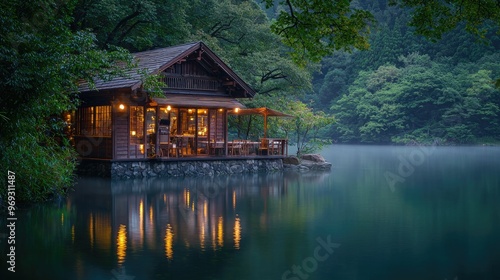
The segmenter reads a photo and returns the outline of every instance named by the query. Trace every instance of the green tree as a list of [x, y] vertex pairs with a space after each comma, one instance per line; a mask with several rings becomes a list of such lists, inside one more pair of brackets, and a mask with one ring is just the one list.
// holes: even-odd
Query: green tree
[[[369, 26], [373, 21], [373, 16], [368, 11], [351, 7], [351, 0], [329, 1], [317, 1], [287, 0], [278, 2], [286, 9], [281, 10], [272, 25], [273, 32], [281, 36], [285, 44], [293, 49], [291, 53], [292, 58], [297, 62], [303, 64], [305, 60], [319, 61], [321, 58], [338, 50], [350, 50], [354, 47], [360, 49], [368, 49], [368, 44]], [[275, 5], [274, 1], [270, 0], [263, 0], [268, 8]]]
[[390, 0], [389, 4], [411, 9], [411, 18], [409, 25], [415, 27], [416, 33], [420, 34], [432, 39], [440, 39], [443, 34], [452, 30], [461, 23], [465, 23], [465, 30], [473, 34], [483, 38], [491, 26], [486, 25], [488, 22], [497, 27], [500, 23], [500, 7], [497, 1], [493, 0], [450, 0], [446, 1], [434, 0], [426, 1], [404, 0]]
[[320, 138], [321, 130], [333, 124], [335, 120], [333, 116], [328, 115], [321, 111], [314, 112], [312, 109], [302, 102], [297, 100], [297, 101], [288, 102], [286, 106], [287, 110], [284, 111], [296, 117], [290, 120], [283, 119], [279, 120], [280, 124], [280, 128], [284, 131], [286, 136], [292, 140], [291, 143], [297, 145], [297, 156], [308, 153], [314, 152], [320, 149], [326, 143], [331, 143]]
[[[338, 50], [367, 49], [369, 40], [370, 28], [375, 22], [373, 14], [367, 9], [375, 7], [363, 1], [341, 0], [342, 1], [282, 0], [278, 2], [271, 0], [261, 0], [269, 8], [277, 5], [282, 6], [272, 26], [272, 31], [281, 36], [285, 44], [293, 49], [291, 53], [294, 60], [300, 63], [306, 60], [318, 61], [323, 57]], [[500, 7], [496, 0], [451, 0], [447, 1], [435, 0], [426, 1], [404, 0], [388, 0], [389, 5], [410, 11], [409, 26], [413, 27], [416, 33], [434, 40], [440, 39], [442, 35], [453, 30], [463, 23], [465, 30], [479, 38], [484, 39], [489, 30], [497, 30], [500, 25]]]
[[190, 26], [186, 19], [186, 14], [192, 7], [188, 1], [180, 0], [175, 1], [153, 0], [132, 0], [128, 1], [116, 0], [78, 0], [72, 13], [73, 19], [71, 23], [72, 31], [89, 30], [96, 35], [97, 43], [100, 48], [107, 48], [111, 45], [123, 47], [131, 51], [138, 51], [158, 47], [162, 47], [177, 44], [184, 41], [190, 34]]
[[[129, 53], [121, 49], [113, 49], [102, 51], [96, 48], [94, 34], [82, 31], [72, 32], [70, 28], [72, 7], [76, 3], [72, 1], [63, 3], [48, 0], [24, 2], [14, 1], [0, 3], [0, 84], [2, 91], [0, 98], [0, 109], [8, 119], [0, 119], [0, 172], [7, 175], [7, 169], [16, 173], [16, 201], [33, 201], [42, 200], [54, 193], [60, 193], [71, 185], [75, 163], [75, 154], [63, 132], [64, 124], [60, 114], [76, 107], [77, 101], [75, 92], [78, 79], [90, 79], [98, 75], [104, 78], [122, 72], [115, 65], [116, 61], [130, 61]], [[1, 176], [0, 183], [7, 187], [7, 176]], [[0, 195], [5, 200], [6, 188], [1, 188]]]

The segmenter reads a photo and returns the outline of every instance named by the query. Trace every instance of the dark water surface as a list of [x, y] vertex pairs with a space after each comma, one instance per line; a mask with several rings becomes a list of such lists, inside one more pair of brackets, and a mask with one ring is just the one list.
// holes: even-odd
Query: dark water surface
[[295, 174], [285, 173], [188, 178], [115, 181], [93, 178], [81, 178], [68, 199], [18, 210], [16, 228], [16, 273], [7, 272], [7, 222], [5, 216], [0, 220], [1, 262], [1, 279], [277, 279], [301, 280], [306, 279], [500, 279], [500, 147], [438, 147], [330, 146], [321, 153], [334, 166], [331, 172]]

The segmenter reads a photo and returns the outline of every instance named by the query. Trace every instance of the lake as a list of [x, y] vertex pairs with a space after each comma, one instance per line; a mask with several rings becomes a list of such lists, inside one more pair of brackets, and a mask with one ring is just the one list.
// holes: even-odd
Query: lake
[[254, 174], [197, 178], [152, 179], [119, 181], [97, 178], [81, 178], [67, 198], [18, 210], [16, 226], [16, 273], [7, 272], [7, 222], [5, 217], [1, 219], [0, 240], [2, 244], [0, 279], [277, 279], [299, 280], [304, 279], [437, 279], [441, 280], [484, 279], [500, 279], [500, 147], [409, 147], [333, 145], [320, 152], [334, 166], [330, 172]]

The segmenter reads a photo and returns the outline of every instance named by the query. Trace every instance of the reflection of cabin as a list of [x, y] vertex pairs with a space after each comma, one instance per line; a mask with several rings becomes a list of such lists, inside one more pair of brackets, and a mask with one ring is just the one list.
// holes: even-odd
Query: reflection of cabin
[[[83, 84], [80, 88], [81, 105], [74, 115], [74, 145], [82, 158], [120, 159], [135, 159], [153, 157], [169, 157], [223, 155], [227, 148], [227, 114], [232, 110], [243, 107], [235, 98], [251, 98], [256, 93], [242, 80], [214, 53], [204, 43], [198, 42], [137, 53], [133, 54], [137, 62], [137, 67], [129, 72], [127, 77], [114, 78], [110, 81], [96, 81], [96, 91]], [[163, 98], [151, 98], [142, 86], [141, 76], [143, 72], [160, 74], [166, 85]]]

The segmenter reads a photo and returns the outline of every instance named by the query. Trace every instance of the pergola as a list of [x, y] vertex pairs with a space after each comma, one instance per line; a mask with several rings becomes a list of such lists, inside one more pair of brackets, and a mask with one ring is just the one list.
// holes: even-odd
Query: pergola
[[260, 107], [262, 108], [253, 108], [239, 109], [236, 113], [236, 110], [231, 111], [230, 114], [237, 115], [262, 115], [264, 118], [264, 138], [267, 138], [267, 117], [284, 117], [291, 118], [296, 117], [276, 110], [265, 107]]

